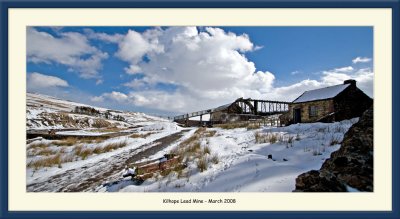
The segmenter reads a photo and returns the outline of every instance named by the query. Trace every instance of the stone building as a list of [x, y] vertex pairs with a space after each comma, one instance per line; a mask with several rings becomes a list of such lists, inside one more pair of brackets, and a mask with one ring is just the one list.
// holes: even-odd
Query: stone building
[[285, 124], [319, 122], [330, 122], [339, 121], [356, 117], [360, 117], [364, 111], [368, 109], [373, 104], [373, 100], [357, 87], [355, 80], [347, 80], [342, 84], [314, 90], [306, 91], [292, 102], [289, 105], [289, 112], [281, 116], [281, 122]]
[[[254, 107], [251, 102], [247, 100], [242, 98], [238, 98], [235, 102], [218, 107], [214, 109], [211, 115], [211, 120], [214, 124], [241, 121], [246, 121], [250, 119], [255, 119], [261, 117], [258, 115], [254, 115], [256, 114], [254, 111]], [[239, 103], [243, 103], [241, 107]]]

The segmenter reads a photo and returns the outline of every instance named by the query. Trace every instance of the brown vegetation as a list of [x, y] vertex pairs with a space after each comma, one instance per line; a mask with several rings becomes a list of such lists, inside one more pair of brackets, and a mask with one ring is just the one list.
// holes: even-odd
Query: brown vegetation
[[74, 137], [67, 137], [67, 138], [63, 140], [53, 141], [52, 144], [59, 146], [72, 146], [81, 143], [99, 143], [109, 138], [111, 138], [107, 136], [93, 136], [89, 137], [82, 138]]
[[149, 133], [145, 133], [139, 134], [141, 133], [135, 133], [129, 136], [131, 138], [145, 138], [151, 135], [152, 134], [154, 134], [154, 132], [147, 132]]
[[259, 129], [261, 126], [259, 122], [231, 122], [233, 123], [219, 124], [215, 125], [215, 127], [218, 127], [224, 129], [230, 129], [243, 128], [247, 128], [248, 130], [255, 129]]
[[27, 166], [32, 168], [37, 169], [44, 167], [51, 167], [57, 165], [58, 165], [59, 168], [61, 168], [61, 164], [65, 162], [70, 162], [73, 160], [73, 156], [63, 156], [59, 153], [58, 153], [55, 155], [51, 156], [37, 159], [30, 162]]
[[45, 143], [39, 142], [41, 143], [37, 143], [31, 144], [28, 148], [28, 149], [41, 148], [45, 148], [49, 146], [49, 143]]
[[203, 158], [198, 159], [197, 164], [197, 166], [200, 171], [200, 172], [204, 172], [202, 171], [207, 170], [208, 164], [208, 159], [205, 157], [201, 157]]
[[256, 143], [260, 144], [261, 143], [269, 143], [273, 144], [276, 143], [281, 136], [279, 134], [275, 133], [268, 133], [256, 132], [255, 135], [255, 139]]

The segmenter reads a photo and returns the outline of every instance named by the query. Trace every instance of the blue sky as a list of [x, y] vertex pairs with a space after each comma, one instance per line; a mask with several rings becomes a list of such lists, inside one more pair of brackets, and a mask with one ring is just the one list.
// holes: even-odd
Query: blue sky
[[46, 94], [94, 105], [118, 109], [170, 115], [213, 107], [227, 103], [241, 97], [282, 100], [290, 101], [307, 90], [333, 85], [350, 78], [356, 79], [360, 88], [371, 97], [373, 96], [373, 27], [29, 27], [27, 31], [27, 91]]

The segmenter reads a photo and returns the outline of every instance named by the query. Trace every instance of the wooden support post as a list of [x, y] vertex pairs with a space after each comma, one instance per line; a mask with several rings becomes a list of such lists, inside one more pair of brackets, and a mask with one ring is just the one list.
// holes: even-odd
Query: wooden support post
[[258, 102], [256, 99], [254, 102], [254, 114], [257, 115], [258, 113]]
[[202, 115], [200, 115], [200, 125], [202, 125]]

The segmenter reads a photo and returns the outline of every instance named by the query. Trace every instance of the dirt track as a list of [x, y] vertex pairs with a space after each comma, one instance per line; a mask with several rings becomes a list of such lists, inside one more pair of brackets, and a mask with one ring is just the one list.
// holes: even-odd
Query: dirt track
[[155, 153], [165, 148], [182, 137], [183, 134], [190, 130], [183, 130], [183, 131], [164, 137], [138, 147], [101, 160], [95, 163], [90, 163], [78, 168], [69, 170], [63, 173], [55, 175], [47, 179], [46, 181], [27, 185], [27, 192], [76, 192], [93, 191], [96, 187], [100, 186], [103, 182], [116, 180], [121, 177], [121, 172], [127, 164], [138, 161]]

